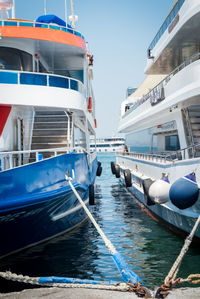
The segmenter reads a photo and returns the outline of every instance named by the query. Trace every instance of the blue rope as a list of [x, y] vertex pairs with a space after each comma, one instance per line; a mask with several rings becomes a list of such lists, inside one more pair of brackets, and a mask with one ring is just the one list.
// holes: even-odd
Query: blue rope
[[134, 284], [138, 283], [138, 282], [142, 284], [142, 282], [138, 275], [132, 271], [130, 270], [125, 261], [119, 252], [116, 252], [116, 253], [112, 255], [112, 257], [123, 279], [126, 283], [130, 283]]
[[42, 277], [38, 278], [38, 283], [42, 283], [40, 284], [47, 283], [60, 283], [77, 284], [87, 284], [100, 285], [98, 284], [105, 285], [112, 285], [117, 283], [115, 282], [105, 282], [92, 280], [84, 279], [71, 278], [63, 277], [57, 277], [52, 276], [48, 277]]

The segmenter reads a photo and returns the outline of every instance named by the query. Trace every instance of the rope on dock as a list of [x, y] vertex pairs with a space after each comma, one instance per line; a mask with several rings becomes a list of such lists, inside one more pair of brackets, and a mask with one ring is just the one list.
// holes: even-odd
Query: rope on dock
[[194, 225], [192, 230], [185, 240], [184, 244], [178, 256], [170, 270], [164, 281], [164, 284], [159, 288], [155, 291], [154, 296], [157, 298], [164, 298], [169, 294], [169, 290], [176, 286], [178, 284], [184, 283], [187, 282], [194, 284], [196, 284], [200, 282], [200, 274], [190, 274], [186, 279], [178, 278], [176, 279], [180, 266], [184, 256], [188, 250], [193, 238], [196, 231], [200, 223], [200, 216], [199, 216], [196, 221]]
[[[91, 283], [87, 283], [87, 280], [81, 280], [71, 278], [55, 277], [32, 277], [20, 275], [18, 275], [9, 271], [5, 271], [7, 272], [0, 272], [0, 276], [5, 279], [28, 284], [40, 286], [46, 286], [64, 288], [87, 288], [91, 289], [108, 290], [122, 291], [126, 292], [127, 291], [131, 291], [132, 287], [125, 283], [121, 283], [119, 284], [117, 283], [112, 285], [110, 284], [105, 284], [102, 282], [91, 281]], [[80, 283], [72, 283], [76, 281]], [[62, 281], [67, 281], [65, 282]]]
[[184, 244], [180, 252], [180, 253], [177, 258], [168, 274], [165, 279], [164, 282], [166, 284], [170, 281], [175, 281], [176, 277], [180, 267], [182, 260], [184, 256], [188, 250], [191, 243], [194, 235], [200, 223], [200, 216], [199, 216], [192, 230], [189, 235], [185, 240]]

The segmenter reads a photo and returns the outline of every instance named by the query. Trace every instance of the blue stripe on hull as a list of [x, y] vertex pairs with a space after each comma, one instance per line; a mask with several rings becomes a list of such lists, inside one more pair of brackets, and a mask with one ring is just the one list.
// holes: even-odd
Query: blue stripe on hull
[[[86, 155], [82, 154], [66, 154], [52, 158], [4, 172], [0, 173], [0, 182], [5, 183], [0, 185], [0, 226], [1, 236], [0, 257], [7, 255], [31, 245], [52, 237], [72, 228], [85, 219], [86, 215], [65, 179], [65, 172], [74, 170], [75, 174], [74, 185], [84, 201], [87, 202], [89, 191], [89, 185], [95, 181], [95, 173], [97, 166], [97, 161], [95, 160], [90, 168], [88, 164]], [[10, 178], [9, 190], [8, 185], [9, 179]]]

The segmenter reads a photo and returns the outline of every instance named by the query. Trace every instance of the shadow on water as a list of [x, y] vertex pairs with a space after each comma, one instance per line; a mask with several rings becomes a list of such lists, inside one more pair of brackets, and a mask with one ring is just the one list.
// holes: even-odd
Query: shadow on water
[[[112, 155], [99, 155], [99, 159], [102, 163], [103, 169], [102, 177], [97, 178], [95, 190], [96, 205], [90, 208], [93, 215], [100, 226], [119, 252], [122, 254], [130, 268], [137, 273], [148, 286], [152, 288], [161, 284], [177, 256], [183, 244], [183, 240], [172, 233], [161, 225], [154, 221], [145, 214], [136, 203], [134, 199], [111, 173], [110, 166], [110, 161], [114, 161], [115, 157]], [[74, 230], [39, 246], [34, 247], [19, 254], [3, 260], [0, 263], [0, 271], [8, 270], [20, 274], [32, 276], [60, 276], [109, 281], [109, 280], [123, 282], [104, 243], [94, 227], [88, 219]], [[200, 269], [199, 248], [192, 247], [184, 258], [180, 271], [180, 275], [184, 278], [191, 273], [199, 273]], [[22, 284], [8, 282], [2, 279], [0, 281], [0, 292], [4, 292], [20, 290], [28, 286], [20, 285]]]

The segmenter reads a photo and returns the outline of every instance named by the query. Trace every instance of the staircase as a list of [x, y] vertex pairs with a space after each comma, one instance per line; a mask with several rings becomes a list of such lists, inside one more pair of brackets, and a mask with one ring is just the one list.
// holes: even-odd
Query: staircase
[[[32, 150], [43, 149], [63, 148], [64, 146], [67, 150], [68, 121], [68, 117], [64, 111], [45, 111], [47, 110], [42, 111], [37, 110], [35, 111], [34, 124], [31, 148]], [[50, 157], [55, 154], [47, 151], [43, 153], [43, 157], [46, 158]], [[71, 121], [70, 123], [70, 136], [71, 134]], [[34, 159], [33, 155], [30, 159]]]
[[[184, 121], [186, 129], [187, 134], [187, 138], [188, 146], [191, 145], [200, 143], [200, 105], [194, 105], [196, 106], [191, 106], [185, 109], [184, 110]], [[195, 156], [198, 157], [200, 156], [200, 145], [195, 151]]]

